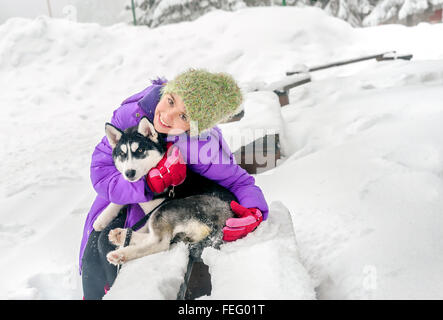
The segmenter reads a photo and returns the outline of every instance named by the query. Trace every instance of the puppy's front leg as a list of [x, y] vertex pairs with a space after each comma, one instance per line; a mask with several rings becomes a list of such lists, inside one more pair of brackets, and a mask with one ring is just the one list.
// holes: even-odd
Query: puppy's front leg
[[166, 198], [158, 198], [147, 202], [139, 203], [140, 207], [142, 208], [145, 214], [145, 215], [149, 213], [157, 206], [163, 202]]
[[[108, 237], [109, 241], [116, 246], [123, 246], [124, 244], [127, 232], [127, 229], [120, 228], [116, 228], [114, 229], [113, 229], [109, 232]], [[130, 240], [129, 245], [136, 245], [144, 241], [149, 235], [146, 233], [137, 231], [133, 231]]]
[[97, 218], [94, 222], [93, 226], [94, 230], [98, 231], [102, 231], [106, 226], [116, 218], [123, 205], [113, 204], [115, 203], [110, 203]]
[[[139, 203], [140, 208], [141, 207], [145, 214], [146, 215], [153, 212], [151, 211], [167, 199], [165, 198], [158, 198], [147, 202]], [[137, 231], [141, 232], [148, 232], [149, 228], [149, 223], [147, 223]]]

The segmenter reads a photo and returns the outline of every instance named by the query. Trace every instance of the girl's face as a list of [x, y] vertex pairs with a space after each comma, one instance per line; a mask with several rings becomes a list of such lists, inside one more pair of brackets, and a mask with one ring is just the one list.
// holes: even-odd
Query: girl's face
[[182, 100], [179, 95], [173, 94], [165, 94], [156, 106], [154, 118], [154, 128], [160, 133], [177, 135], [190, 130], [190, 125], [189, 121], [184, 104]]

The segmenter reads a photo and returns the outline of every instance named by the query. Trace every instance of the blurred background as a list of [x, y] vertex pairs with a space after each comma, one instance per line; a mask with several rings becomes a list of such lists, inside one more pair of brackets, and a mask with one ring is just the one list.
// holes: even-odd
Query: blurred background
[[202, 0], [65, 0], [0, 0], [0, 23], [11, 17], [22, 17], [33, 18], [39, 15], [47, 15], [58, 18], [66, 18], [80, 22], [94, 22], [103, 25], [108, 25], [121, 22], [156, 27], [160, 25], [194, 20], [208, 12], [215, 9], [234, 11], [244, 7], [267, 6], [313, 6], [321, 8], [331, 15], [346, 21], [355, 27], [397, 23], [411, 26], [422, 22], [437, 23], [442, 21], [442, 14], [443, 0]]

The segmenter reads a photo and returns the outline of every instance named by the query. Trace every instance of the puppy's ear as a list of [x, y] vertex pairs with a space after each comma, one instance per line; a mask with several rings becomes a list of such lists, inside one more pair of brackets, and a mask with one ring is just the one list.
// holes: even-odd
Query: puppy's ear
[[110, 123], [106, 123], [105, 125], [105, 129], [106, 135], [111, 146], [113, 150], [119, 141], [123, 133], [122, 131], [111, 124]]
[[153, 125], [145, 115], [139, 122], [137, 131], [141, 134], [146, 137], [150, 137], [153, 140], [157, 142], [158, 142], [158, 134], [155, 129]]

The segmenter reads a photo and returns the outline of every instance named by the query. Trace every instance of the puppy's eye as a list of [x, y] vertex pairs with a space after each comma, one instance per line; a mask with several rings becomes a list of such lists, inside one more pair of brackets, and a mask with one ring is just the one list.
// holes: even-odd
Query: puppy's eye
[[136, 152], [141, 154], [142, 153], [145, 151], [141, 148], [138, 148], [136, 151]]

